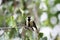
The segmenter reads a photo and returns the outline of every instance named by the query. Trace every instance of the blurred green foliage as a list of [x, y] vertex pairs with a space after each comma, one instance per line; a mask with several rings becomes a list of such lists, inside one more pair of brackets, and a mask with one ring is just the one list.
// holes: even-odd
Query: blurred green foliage
[[[26, 18], [28, 16], [32, 14], [33, 15], [33, 12], [30, 11], [34, 7], [30, 8], [30, 9], [26, 7], [29, 6], [30, 7], [29, 5], [36, 4], [36, 7], [37, 7], [37, 13], [39, 18], [40, 18], [43, 12], [47, 12], [48, 15], [48, 19], [46, 20], [43, 23], [41, 23], [41, 26], [51, 26], [51, 27], [54, 27], [54, 25], [50, 22], [50, 19], [52, 16], [56, 16], [58, 20], [58, 16], [60, 12], [58, 11], [58, 12], [56, 12], [56, 14], [53, 14], [50, 12], [51, 7], [50, 7], [51, 5], [50, 6], [48, 2], [49, 0], [46, 0], [44, 1], [47, 7], [47, 10], [43, 11], [44, 10], [39, 8], [40, 4], [41, 4], [41, 0], [30, 0], [28, 1], [28, 0], [20, 0], [18, 2], [20, 2], [19, 6], [18, 5], [16, 5], [16, 3], [14, 5], [12, 5], [15, 2], [11, 0], [8, 0], [7, 2], [2, 4], [3, 7], [2, 8], [3, 13], [0, 13], [0, 27], [3, 27], [4, 26], [3, 23], [4, 23], [4, 20], [5, 20], [5, 22], [7, 27], [11, 27], [12, 29], [9, 31], [9, 35], [8, 36], [9, 36], [9, 38], [13, 38], [14, 35], [17, 34], [17, 30], [16, 29], [21, 26], [17, 26], [19, 24], [20, 25], [20, 24], [25, 24]], [[25, 36], [25, 40], [32, 40], [32, 32], [31, 31], [26, 32], [28, 34]], [[56, 5], [57, 4], [60, 3], [60, 0], [56, 0], [54, 1], [54, 5]], [[43, 37], [43, 33], [39, 33], [38, 36], [39, 39]], [[14, 19], [14, 14], [17, 14], [17, 16], [16, 19]], [[47, 37], [45, 37], [42, 40], [47, 40]], [[29, 13], [24, 12], [27, 10], [29, 11]], [[13, 3], [11, 3], [11, 5], [10, 4], [8, 4], [9, 2], [13, 2]], [[59, 21], [57, 20], [57, 25]], [[17, 8], [18, 10], [15, 9]], [[16, 5], [15, 7], [14, 5]], [[5, 12], [7, 10], [7, 12]], [[4, 16], [3, 14], [5, 14]], [[3, 19], [6, 18], [6, 19]], [[28, 4], [28, 3], [30, 3]], [[20, 10], [20, 9], [22, 9]], [[22, 29], [20, 28], [20, 29]], [[16, 10], [16, 11], [15, 10]], [[59, 13], [58, 12], [59, 12]], [[1, 14], [2, 14], [2, 15]]]

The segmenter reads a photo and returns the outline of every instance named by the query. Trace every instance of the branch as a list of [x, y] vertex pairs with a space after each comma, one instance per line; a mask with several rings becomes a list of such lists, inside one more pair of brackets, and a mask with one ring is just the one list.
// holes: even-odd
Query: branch
[[36, 5], [35, 3], [33, 8], [32, 12], [33, 10], [34, 19], [35, 23], [39, 26], [37, 26], [38, 30], [37, 28], [36, 32], [37, 36], [36, 34], [37, 37], [36, 40], [40, 40], [38, 38], [39, 31], [40, 29], [39, 25], [40, 27], [40, 23], [37, 10], [38, 10]]
[[[0, 30], [8, 30], [14, 28], [10, 26], [11, 27], [7, 27], [3, 26], [5, 27], [0, 27]], [[19, 29], [21, 29], [19, 28], [26, 26], [22, 24], [21, 24], [15, 28]]]
[[[40, 23], [37, 10], [36, 4], [35, 3], [33, 8], [32, 12], [33, 10], [34, 19], [35, 23], [40, 26]], [[39, 29], [40, 29], [40, 27], [36, 27]]]

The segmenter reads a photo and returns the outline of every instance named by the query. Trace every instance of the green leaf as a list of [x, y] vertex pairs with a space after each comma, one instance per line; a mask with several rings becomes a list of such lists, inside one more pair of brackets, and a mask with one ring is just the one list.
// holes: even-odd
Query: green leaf
[[41, 0], [37, 0], [36, 3], [36, 4], [39, 9], [40, 1]]
[[24, 40], [30, 40], [28, 36], [26, 35]]
[[0, 15], [0, 27], [2, 27], [3, 26], [4, 16]]
[[44, 22], [40, 24], [43, 26], [48, 26], [49, 24], [49, 20], [48, 19], [44, 21], [42, 21]]
[[16, 27], [16, 23], [13, 17], [14, 16], [10, 16], [10, 17], [6, 19], [6, 24], [11, 27], [14, 28]]
[[25, 35], [30, 39], [28, 40], [33, 40], [33, 34], [31, 30], [26, 30], [26, 31]]
[[54, 5], [58, 4], [59, 2], [60, 4], [60, 0], [55, 0]]
[[14, 7], [12, 6], [10, 6], [9, 9], [10, 12], [12, 13], [14, 9]]
[[21, 15], [21, 12], [18, 8], [17, 13], [20, 13]]
[[42, 38], [42, 40], [47, 40], [47, 37], [43, 37], [45, 38]]
[[49, 12], [48, 17], [49, 27], [50, 25], [53, 29], [54, 25], [51, 23], [50, 19], [52, 19], [50, 18], [56, 15], [50, 13]]
[[7, 8], [3, 6], [2, 10], [3, 9], [4, 12], [6, 9]]
[[15, 28], [13, 28], [10, 30], [9, 37], [10, 38], [15, 37], [16, 32], [17, 32]]
[[43, 37], [43, 33], [39, 33], [38, 36], [38, 38], [42, 38]]

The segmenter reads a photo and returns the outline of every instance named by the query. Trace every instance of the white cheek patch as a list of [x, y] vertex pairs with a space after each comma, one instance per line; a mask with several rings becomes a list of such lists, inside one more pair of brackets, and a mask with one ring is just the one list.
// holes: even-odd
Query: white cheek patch
[[28, 26], [28, 21], [26, 21], [26, 26]]
[[32, 21], [34, 20], [29, 20]]
[[31, 17], [31, 21], [35, 20], [33, 19], [35, 18]]

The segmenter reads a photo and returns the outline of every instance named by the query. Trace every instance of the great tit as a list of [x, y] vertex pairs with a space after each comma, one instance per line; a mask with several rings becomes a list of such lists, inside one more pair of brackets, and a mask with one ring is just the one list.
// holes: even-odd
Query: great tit
[[27, 16], [27, 19], [25, 23], [25, 25], [29, 28], [31, 28], [34, 32], [34, 27], [37, 31], [37, 28], [35, 23], [33, 19], [29, 16], [28, 18]]

